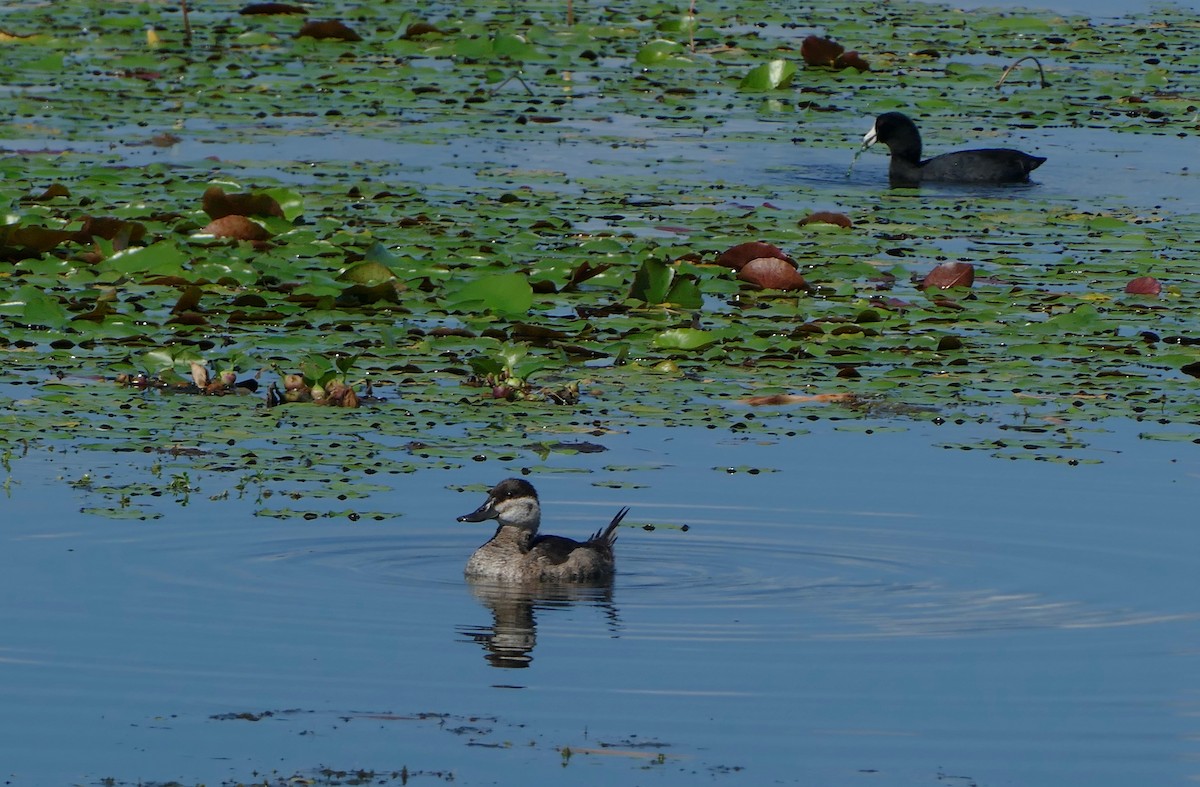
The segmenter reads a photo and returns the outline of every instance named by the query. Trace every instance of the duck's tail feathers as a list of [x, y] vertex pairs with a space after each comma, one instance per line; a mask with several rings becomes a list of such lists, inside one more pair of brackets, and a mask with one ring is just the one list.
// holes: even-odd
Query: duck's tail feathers
[[622, 520], [628, 513], [630, 509], [628, 507], [624, 507], [617, 512], [609, 525], [598, 531], [588, 540], [594, 542], [601, 542], [609, 546], [613, 545], [617, 539], [618, 534], [617, 530]]

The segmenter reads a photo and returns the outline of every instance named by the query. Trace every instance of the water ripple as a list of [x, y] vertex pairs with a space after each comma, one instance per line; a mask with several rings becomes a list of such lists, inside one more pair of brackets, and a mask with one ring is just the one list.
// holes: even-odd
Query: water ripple
[[[526, 600], [541, 608], [603, 603], [620, 613], [619, 636], [679, 639], [787, 640], [859, 637], [936, 637], [986, 635], [1017, 630], [1142, 625], [1180, 617], [1098, 606], [1071, 597], [1057, 597], [1027, 580], [1052, 571], [1044, 545], [999, 545], [969, 538], [927, 540], [906, 533], [903, 540], [885, 528], [785, 528], [735, 522], [711, 523], [689, 533], [667, 532], [622, 534], [618, 573], [612, 593], [599, 600], [586, 594], [533, 596]], [[229, 567], [231, 574], [254, 578], [268, 565], [276, 574], [267, 593], [287, 595], [300, 585], [326, 581], [365, 594], [391, 593], [406, 598], [414, 593], [460, 597], [465, 583], [460, 569], [468, 551], [461, 538], [434, 532], [283, 538], [250, 545]]]

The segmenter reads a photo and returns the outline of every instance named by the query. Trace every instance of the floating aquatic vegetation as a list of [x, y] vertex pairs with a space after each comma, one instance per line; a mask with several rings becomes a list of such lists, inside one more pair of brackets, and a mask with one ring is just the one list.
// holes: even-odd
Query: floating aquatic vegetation
[[801, 56], [806, 64], [810, 66], [830, 67], [835, 69], [854, 68], [860, 71], [869, 71], [870, 67], [866, 60], [861, 57], [857, 51], [846, 51], [845, 47], [831, 39], [810, 35], [805, 38], [801, 45]]
[[[639, 18], [609, 6], [564, 29], [559, 6], [495, 4], [477, 15], [449, 6], [408, 14], [387, 4], [326, 9], [352, 23], [370, 44], [296, 38], [297, 20], [218, 1], [192, 10], [193, 46], [185, 48], [175, 9], [131, 4], [14, 8], [4, 22], [19, 37], [0, 43], [0, 61], [13, 76], [0, 191], [9, 213], [0, 232], [0, 349], [10, 385], [0, 403], [0, 448], [73, 439], [97, 450], [201, 448], [204, 454], [175, 456], [194, 476], [286, 468], [263, 483], [309, 490], [328, 483], [329, 473], [306, 476], [290, 458], [301, 442], [317, 450], [350, 434], [379, 436], [361, 472], [406, 473], [521, 452], [480, 450], [481, 438], [512, 430], [511, 446], [532, 445], [508, 418], [535, 420], [542, 435], [616, 432], [642, 425], [696, 425], [786, 438], [815, 418], [932, 419], [987, 425], [1014, 411], [1088, 425], [1153, 409], [1169, 422], [1194, 421], [1195, 333], [1194, 243], [1200, 220], [1188, 205], [1114, 198], [1085, 202], [1037, 187], [1014, 193], [891, 192], [836, 177], [809, 179], [811, 149], [851, 156], [865, 116], [915, 106], [946, 145], [1001, 129], [1101, 128], [1115, 134], [1194, 135], [1187, 68], [1194, 18], [1172, 11], [1169, 24], [956, 11], [906, 3], [807, 10], [799, 24], [791, 10], [741, 2], [712, 3], [692, 16], [658, 7]], [[258, 396], [162, 397], [154, 391], [228, 393], [227, 376], [253, 381], [261, 369], [301, 376], [298, 387], [276, 382], [277, 400], [329, 392], [335, 378], [380, 400], [338, 419], [315, 407], [262, 408]], [[776, 60], [783, 78], [810, 28], [869, 53], [874, 69], [810, 67], [758, 95], [737, 90], [748, 70]], [[1071, 441], [1026, 444], [1019, 456], [1079, 454], [1087, 433]], [[756, 407], [757, 419], [742, 420], [742, 398], [814, 397]], [[718, 255], [750, 237], [766, 244], [733, 264]], [[1024, 63], [994, 87], [1003, 67], [1034, 51], [1048, 83]], [[788, 165], [780, 171], [751, 167], [765, 150]], [[241, 216], [229, 238], [210, 224]], [[142, 389], [111, 395], [116, 377]], [[759, 290], [731, 271], [751, 266]], [[337, 365], [336, 358], [353, 358], [353, 381]], [[153, 48], [143, 33], [147, 21], [159, 32]]]
[[339, 20], [318, 20], [306, 22], [294, 36], [298, 38], [307, 37], [318, 39], [330, 39], [351, 42], [359, 42], [363, 40], [361, 36], [347, 25]]
[[789, 87], [797, 71], [797, 67], [792, 63], [786, 60], [776, 59], [758, 66], [748, 72], [739, 85], [739, 89], [745, 92], [763, 92], [771, 90], [776, 90]]
[[571, 381], [558, 386], [536, 386], [529, 380], [532, 375], [556, 365], [561, 366], [564, 359], [561, 354], [557, 357], [531, 355], [529, 346], [508, 343], [495, 348], [491, 352], [470, 357], [469, 363], [473, 373], [465, 379], [464, 385], [487, 388], [490, 398], [510, 401], [523, 400], [546, 402], [559, 405], [574, 405], [580, 401], [579, 381]]
[[[313, 354], [300, 363], [301, 373], [281, 373], [282, 391], [272, 382], [268, 389], [266, 403], [269, 408], [284, 404], [305, 403], [350, 409], [359, 408], [361, 399], [353, 384], [347, 382], [347, 376], [357, 360], [357, 356], [341, 354], [330, 357]], [[363, 398], [374, 400], [374, 396], [368, 380]]]

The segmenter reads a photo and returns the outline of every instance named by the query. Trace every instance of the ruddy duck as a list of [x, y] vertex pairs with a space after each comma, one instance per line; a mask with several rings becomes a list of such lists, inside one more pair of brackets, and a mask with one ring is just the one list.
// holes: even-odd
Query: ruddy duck
[[495, 518], [499, 524], [494, 536], [472, 554], [465, 567], [466, 577], [509, 582], [595, 582], [609, 579], [615, 572], [613, 545], [617, 537], [617, 528], [630, 509], [622, 508], [607, 526], [583, 542], [555, 535], [539, 535], [540, 505], [535, 488], [525, 480], [512, 478], [500, 482], [489, 493], [484, 503], [476, 511], [456, 518], [460, 522], [478, 522]]

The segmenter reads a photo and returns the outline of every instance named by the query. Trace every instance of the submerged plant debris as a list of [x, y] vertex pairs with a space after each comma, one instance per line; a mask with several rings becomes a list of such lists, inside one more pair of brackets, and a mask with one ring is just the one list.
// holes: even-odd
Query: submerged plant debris
[[[0, 188], [8, 212], [0, 232], [0, 447], [9, 456], [61, 444], [103, 452], [190, 447], [172, 458], [198, 478], [227, 477], [226, 489], [273, 486], [302, 497], [354, 473], [414, 473], [489, 459], [518, 463], [538, 455], [516, 447], [652, 426], [698, 425], [787, 441], [815, 418], [933, 420], [947, 427], [946, 445], [1020, 458], [1091, 462], [1086, 433], [1112, 418], [1146, 420], [1148, 438], [1165, 432], [1200, 442], [1195, 373], [1200, 358], [1194, 255], [1200, 220], [1193, 204], [1066, 199], [1074, 173], [1050, 160], [1038, 175], [1062, 185], [1052, 200], [1038, 188], [921, 192], [841, 180], [868, 117], [893, 108], [920, 116], [922, 130], [949, 146], [988, 134], [1037, 141], [1062, 128], [1162, 139], [1195, 137], [1196, 16], [1179, 10], [1106, 23], [1035, 12], [960, 11], [908, 2], [768, 6], [743, 0], [703, 3], [682, 24], [677, 8], [616, 3], [578, 9], [572, 24], [560, 3], [432, 3], [410, 11], [391, 4], [326, 3], [316, 27], [291, 13], [216, 0], [191, 9], [188, 44], [177, 4], [29, 4], [6, 11], [0, 58], [9, 77]], [[336, 381], [341, 402], [375, 392], [370, 408], [268, 408], [265, 394], [319, 388]], [[802, 48], [810, 35], [870, 56], [870, 65], [804, 67]], [[742, 273], [712, 262], [724, 250], [754, 240], [787, 251]], [[165, 397], [167, 389], [243, 393], [240, 381], [291, 374], [295, 387], [264, 384], [255, 396]], [[747, 164], [771, 152], [789, 163], [781, 176], [744, 177]], [[108, 488], [114, 511], [136, 504], [144, 486], [116, 479]], [[838, 175], [809, 173], [812, 151], [829, 153]], [[1019, 66], [996, 88], [1004, 66], [1033, 53], [1047, 72]], [[990, 425], [986, 439], [955, 438], [953, 424]], [[1038, 440], [1010, 441], [1011, 428], [1046, 425]], [[776, 62], [761, 85], [741, 90], [745, 75]]]

